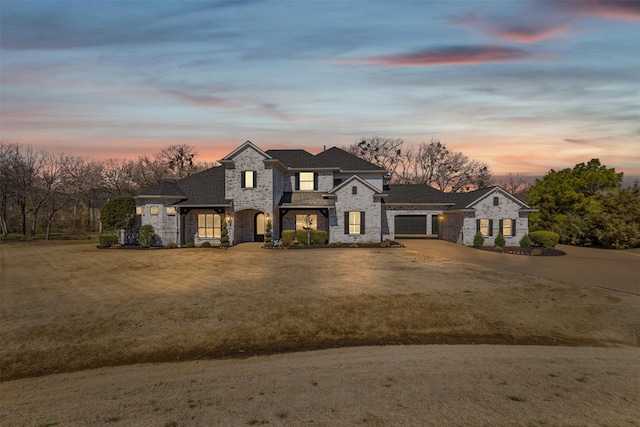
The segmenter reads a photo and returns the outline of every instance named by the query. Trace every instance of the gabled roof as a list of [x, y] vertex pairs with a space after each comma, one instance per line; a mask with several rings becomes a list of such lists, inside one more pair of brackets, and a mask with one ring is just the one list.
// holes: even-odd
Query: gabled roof
[[389, 185], [388, 195], [384, 200], [385, 204], [446, 204], [453, 205], [454, 203], [449, 196], [451, 195], [425, 184], [407, 184], [405, 185]]
[[353, 181], [357, 181], [374, 192], [374, 195], [380, 195], [383, 193], [374, 186], [365, 180], [356, 175], [352, 175], [352, 176], [344, 181], [340, 184], [329, 191], [328, 194], [334, 194], [341, 189], [351, 184]]
[[226, 156], [218, 162], [222, 164], [233, 162], [233, 158], [246, 149], [250, 148], [254, 150], [262, 155], [267, 159], [271, 159], [271, 157], [261, 149], [251, 142], [251, 141], [247, 141]]
[[510, 194], [500, 187], [499, 186], [495, 186], [464, 193], [452, 193], [448, 194], [455, 204], [446, 210], [454, 210], [473, 209], [473, 205], [477, 203], [482, 199], [493, 193], [500, 193], [518, 204], [524, 209], [531, 209], [528, 205], [516, 197]]
[[387, 172], [386, 170], [357, 156], [336, 147], [333, 147], [320, 153], [315, 156], [317, 167], [324, 168], [338, 167], [342, 172], [365, 171]]

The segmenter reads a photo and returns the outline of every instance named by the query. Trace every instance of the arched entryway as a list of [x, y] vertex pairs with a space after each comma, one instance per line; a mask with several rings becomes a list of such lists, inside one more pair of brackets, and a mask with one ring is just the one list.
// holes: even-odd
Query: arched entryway
[[264, 241], [264, 233], [266, 224], [265, 219], [265, 214], [261, 212], [257, 212], [254, 217], [254, 242], [260, 242]]

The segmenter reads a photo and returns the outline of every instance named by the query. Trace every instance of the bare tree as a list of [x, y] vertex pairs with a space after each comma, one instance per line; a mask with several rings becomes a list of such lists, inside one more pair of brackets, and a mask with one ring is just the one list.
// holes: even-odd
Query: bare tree
[[105, 161], [102, 168], [102, 176], [104, 184], [104, 188], [108, 191], [111, 196], [135, 195], [138, 189], [136, 188], [133, 177], [134, 165], [133, 161], [125, 159], [118, 159], [112, 158]]
[[532, 185], [531, 181], [525, 176], [515, 173], [510, 172], [505, 176], [503, 180], [500, 180], [498, 184], [506, 191], [511, 194], [514, 195], [526, 192]]
[[14, 143], [8, 145], [3, 155], [7, 163], [4, 166], [4, 177], [6, 180], [6, 188], [9, 195], [18, 207], [19, 211], [22, 235], [26, 237], [27, 231], [27, 215], [30, 210], [30, 204], [33, 195], [36, 188], [41, 165], [39, 154], [32, 146]]
[[156, 158], [162, 165], [166, 167], [174, 179], [180, 179], [188, 176], [198, 171], [197, 165], [194, 160], [197, 155], [197, 152], [194, 147], [186, 144], [179, 145], [172, 145], [163, 149], [158, 153], [156, 154]]
[[391, 177], [390, 181], [395, 182], [401, 180], [403, 176], [402, 166], [407, 162], [403, 161], [407, 158], [403, 148], [404, 140], [400, 138], [393, 138], [375, 136], [371, 137], [362, 137], [360, 141], [345, 148], [346, 151], [385, 169], [390, 173]]

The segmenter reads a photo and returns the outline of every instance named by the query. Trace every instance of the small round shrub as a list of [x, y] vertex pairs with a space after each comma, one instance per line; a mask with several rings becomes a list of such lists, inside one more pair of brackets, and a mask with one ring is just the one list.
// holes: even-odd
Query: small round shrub
[[204, 242], [200, 245], [200, 247], [205, 248], [210, 248], [212, 246], [210, 242], [206, 241]]
[[98, 240], [99, 238], [99, 245], [103, 247], [110, 247], [110, 246], [118, 244], [118, 239], [116, 235], [110, 234], [104, 233], [106, 234], [103, 234], [99, 235]]
[[155, 231], [153, 225], [148, 224], [141, 227], [139, 233], [139, 243], [141, 247], [146, 248], [153, 246], [155, 239]]
[[525, 234], [519, 243], [521, 248], [530, 248], [531, 246], [531, 242], [529, 237], [528, 234]]
[[185, 248], [194, 248], [195, 246], [196, 245], [192, 242], [189, 242], [185, 244]]
[[531, 243], [537, 246], [542, 246], [546, 248], [554, 248], [558, 244], [559, 240], [559, 234], [551, 231], [536, 231], [529, 233], [529, 236]]
[[494, 241], [495, 247], [501, 248], [504, 248], [506, 244], [505, 238], [504, 237], [502, 233], [499, 233], [497, 237], [495, 239], [495, 243]]
[[165, 245], [164, 246], [165, 249], [176, 249], [178, 247], [177, 243], [173, 242], [170, 242]]
[[478, 248], [484, 246], [484, 238], [481, 232], [479, 230], [475, 235], [473, 241], [473, 246]]

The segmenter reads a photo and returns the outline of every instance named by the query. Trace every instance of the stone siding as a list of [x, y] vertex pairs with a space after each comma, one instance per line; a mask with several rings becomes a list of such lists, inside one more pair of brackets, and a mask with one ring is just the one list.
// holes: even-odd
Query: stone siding
[[[465, 221], [464, 238], [465, 245], [472, 245], [476, 230], [476, 219], [493, 219], [493, 235], [485, 237], [485, 245], [492, 246], [495, 244], [495, 239], [500, 232], [499, 225], [500, 220], [516, 220], [516, 236], [504, 236], [507, 246], [518, 246], [520, 240], [524, 235], [528, 233], [528, 216], [520, 214], [521, 205], [517, 203], [500, 191], [496, 191], [491, 193], [474, 205], [475, 211], [475, 218], [470, 218]], [[498, 206], [493, 206], [493, 201], [494, 197], [498, 197]]]
[[[155, 231], [156, 237], [154, 245], [161, 246], [171, 243], [177, 243], [179, 218], [178, 214], [172, 215], [167, 215], [167, 208], [177, 201], [174, 199], [148, 199], [142, 201], [142, 215], [140, 215], [140, 225], [152, 225]], [[151, 210], [153, 206], [158, 209], [158, 215], [151, 215]]]
[[[355, 179], [335, 193], [337, 197], [335, 205], [335, 210], [331, 209], [329, 240], [330, 242], [353, 243], [380, 243], [382, 234], [381, 229], [381, 199], [373, 197], [374, 192], [368, 187]], [[345, 234], [344, 229], [344, 212], [356, 211], [365, 212], [365, 234]], [[357, 186], [357, 195], [352, 195], [352, 187]]]

